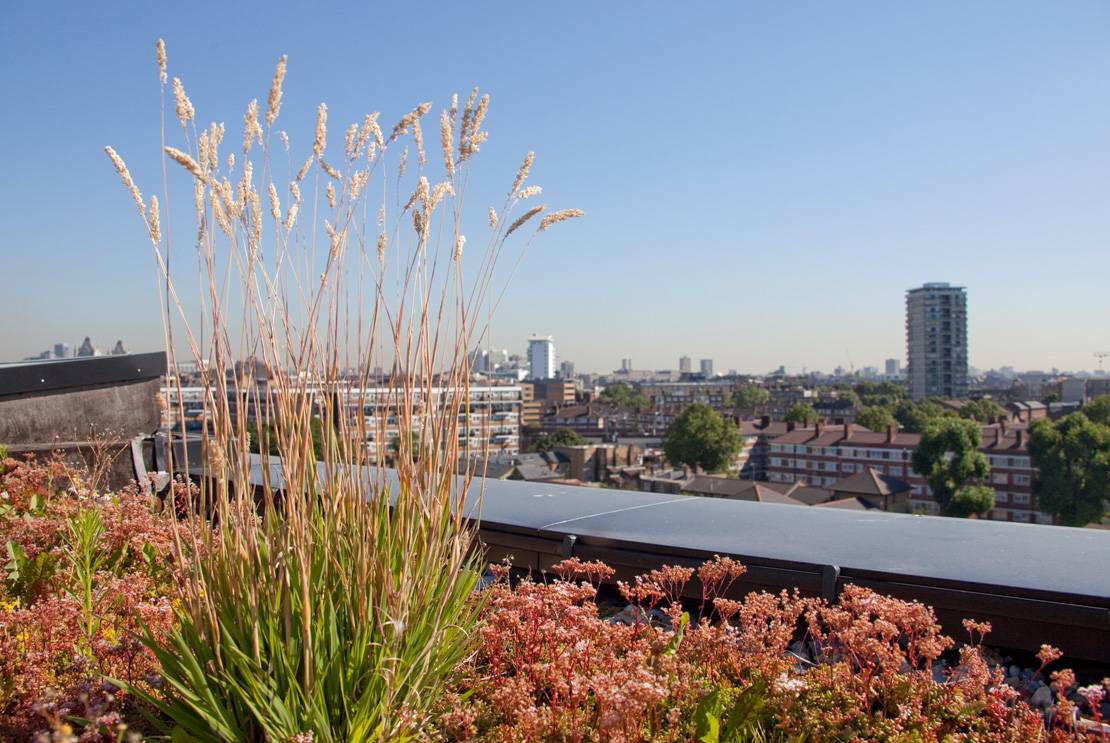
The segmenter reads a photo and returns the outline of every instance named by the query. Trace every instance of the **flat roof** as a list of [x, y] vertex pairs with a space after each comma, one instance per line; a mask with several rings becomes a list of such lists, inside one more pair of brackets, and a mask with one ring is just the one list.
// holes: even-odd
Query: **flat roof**
[[[706, 558], [718, 554], [750, 559], [836, 566], [843, 570], [890, 574], [894, 577], [974, 585], [993, 593], [1016, 591], [1024, 595], [1067, 596], [1110, 609], [1110, 572], [1090, 567], [1110, 565], [1110, 531], [1104, 530], [870, 511], [866, 513], [727, 499], [475, 478], [465, 502], [468, 518], [480, 514], [483, 527], [558, 539], [574, 534], [580, 543], [661, 550], [674, 554]], [[252, 481], [261, 483], [262, 465], [260, 455], [252, 455]], [[281, 482], [278, 462], [270, 462], [271, 482]], [[385, 482], [395, 483], [395, 473], [385, 470]]]

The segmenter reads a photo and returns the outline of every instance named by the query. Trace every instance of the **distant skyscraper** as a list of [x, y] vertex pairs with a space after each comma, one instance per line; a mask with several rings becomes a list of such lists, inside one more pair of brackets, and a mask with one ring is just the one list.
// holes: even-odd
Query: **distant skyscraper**
[[575, 367], [573, 362], [567, 361], [563, 361], [560, 365], [560, 377], [565, 380], [572, 379], [575, 377]]
[[692, 372], [692, 359], [687, 356], [682, 356], [679, 360], [679, 369], [680, 373], [688, 374]]
[[627, 372], [632, 370], [632, 362], [631, 358], [621, 358], [621, 371]]
[[714, 376], [713, 365], [713, 359], [700, 359], [700, 371], [702, 375], [708, 378]]
[[69, 344], [65, 343], [55, 343], [53, 349], [53, 356], [57, 359], [68, 358], [71, 354], [71, 349]]
[[900, 364], [898, 359], [887, 359], [885, 362], [885, 374], [888, 376], [897, 376], [900, 370]]
[[90, 338], [86, 337], [76, 353], [76, 357], [91, 357], [96, 355], [96, 350], [92, 343]]
[[556, 364], [554, 342], [551, 336], [544, 337], [534, 336], [529, 339], [528, 356], [529, 371], [531, 379], [555, 379]]
[[126, 350], [121, 339], [119, 339], [116, 344], [113, 348], [111, 352], [112, 355], [123, 355], [128, 354]]
[[965, 398], [968, 391], [967, 325], [966, 294], [964, 287], [953, 287], [945, 282], [935, 282], [907, 291], [906, 306], [907, 374], [911, 398], [916, 400], [928, 397]]

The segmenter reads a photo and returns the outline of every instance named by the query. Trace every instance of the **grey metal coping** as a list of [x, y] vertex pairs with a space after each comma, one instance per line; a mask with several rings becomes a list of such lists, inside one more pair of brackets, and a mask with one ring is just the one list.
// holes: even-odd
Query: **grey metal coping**
[[73, 388], [125, 383], [153, 379], [162, 376], [166, 370], [166, 356], [164, 352], [149, 353], [21, 362], [9, 364], [0, 364], [0, 397], [58, 391]]
[[[480, 498], [480, 520], [483, 528], [560, 541], [573, 534], [578, 544], [626, 548], [704, 559], [719, 554], [776, 564], [792, 564], [818, 571], [826, 565], [836, 566], [842, 572], [967, 589], [1110, 608], [1110, 531], [902, 514], [840, 511], [799, 506], [562, 485], [475, 478], [464, 502], [468, 517], [477, 516]], [[262, 484], [262, 463], [259, 455], [252, 455], [252, 483]], [[281, 489], [280, 464], [272, 457], [270, 482]], [[393, 486], [396, 476], [387, 469], [384, 481]], [[200, 475], [203, 467], [193, 464], [191, 474]], [[1110, 613], [1105, 624], [1110, 631]]]

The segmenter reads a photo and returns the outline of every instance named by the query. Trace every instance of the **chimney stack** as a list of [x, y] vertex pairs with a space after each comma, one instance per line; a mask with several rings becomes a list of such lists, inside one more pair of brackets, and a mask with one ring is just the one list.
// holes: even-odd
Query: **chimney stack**
[[893, 424], [887, 426], [886, 431], [886, 443], [890, 444], [894, 442], [897, 427]]
[[803, 421], [803, 428], [809, 428], [811, 424], [810, 417], [806, 416]]
[[760, 419], [761, 427], [766, 427], [770, 424], [771, 420], [771, 416], [767, 415], [763, 415]]
[[1017, 447], [1020, 449], [1024, 449], [1026, 446], [1027, 432], [1023, 429], [1019, 429], [1017, 432]]
[[844, 440], [849, 440], [853, 432], [853, 424], [849, 423], [844, 424]]
[[815, 424], [815, 435], [818, 436], [822, 435], [824, 431], [824, 423], [818, 420]]
[[794, 421], [788, 421], [786, 424], [787, 427], [787, 431], [790, 432], [795, 430], [796, 425]]
[[995, 429], [994, 446], [996, 448], [1000, 448], [1002, 443], [1003, 438], [1004, 426], [1000, 425]]

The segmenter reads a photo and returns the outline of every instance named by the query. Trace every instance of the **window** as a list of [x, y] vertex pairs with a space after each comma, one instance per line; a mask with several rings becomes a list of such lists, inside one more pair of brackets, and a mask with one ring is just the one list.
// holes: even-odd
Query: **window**
[[888, 469], [890, 474], [893, 476], [899, 477], [903, 475], [903, 468], [899, 466], [891, 465]]
[[1029, 494], [1025, 493], [1013, 493], [1012, 496], [1013, 503], [1017, 504], [1026, 505], [1030, 504], [1030, 498]]
[[991, 477], [991, 482], [997, 484], [1006, 484], [1007, 480], [1007, 475], [1000, 473], [993, 473]]
[[996, 503], [1004, 504], [1008, 502], [1008, 493], [1004, 492], [996, 492], [996, 498], [995, 496]]
[[1013, 483], [1021, 485], [1029, 485], [1031, 481], [1030, 476], [1026, 475], [1013, 475]]

